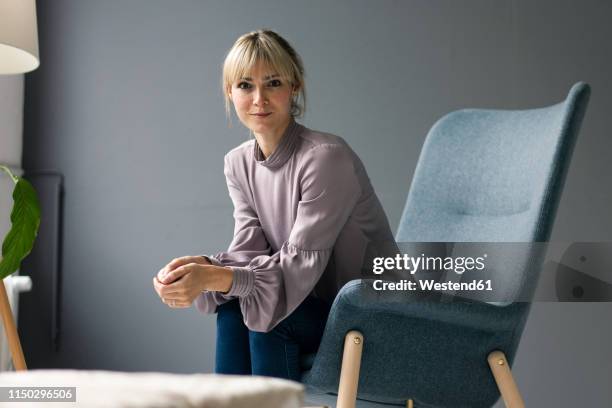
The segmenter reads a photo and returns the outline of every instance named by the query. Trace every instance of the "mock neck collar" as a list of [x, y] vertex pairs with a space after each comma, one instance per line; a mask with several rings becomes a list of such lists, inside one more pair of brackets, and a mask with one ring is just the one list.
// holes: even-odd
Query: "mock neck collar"
[[278, 145], [272, 154], [268, 157], [264, 159], [264, 155], [259, 146], [256, 139], [254, 145], [254, 158], [257, 164], [261, 165], [268, 168], [280, 168], [289, 159], [295, 150], [299, 139], [298, 136], [303, 127], [292, 119], [285, 131]]

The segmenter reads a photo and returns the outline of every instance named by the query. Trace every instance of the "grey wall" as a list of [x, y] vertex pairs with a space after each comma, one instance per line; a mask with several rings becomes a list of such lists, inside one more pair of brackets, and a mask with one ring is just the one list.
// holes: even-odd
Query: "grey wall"
[[[231, 207], [222, 175], [222, 155], [249, 136], [239, 123], [228, 129], [219, 85], [220, 66], [225, 53], [238, 35], [255, 28], [270, 27], [285, 35], [305, 58], [309, 103], [305, 125], [342, 135], [362, 158], [393, 226], [397, 224], [422, 143], [430, 126], [443, 114], [462, 107], [527, 108], [553, 104], [563, 99], [572, 83], [583, 79], [593, 86], [591, 102], [575, 151], [553, 235], [553, 240], [612, 240], [610, 164], [609, 113], [612, 102], [612, 57], [610, 51], [612, 4], [604, 1], [348, 1], [94, 1], [58, 0], [39, 3], [41, 68], [27, 77], [24, 167], [30, 169], [56, 168], [65, 174], [65, 210], [63, 252], [62, 345], [59, 352], [30, 350], [31, 367], [66, 367], [208, 373], [213, 367], [215, 327], [213, 317], [200, 315], [194, 310], [170, 310], [159, 301], [151, 286], [152, 276], [173, 257], [225, 249], [232, 235]], [[539, 304], [535, 304], [516, 359], [515, 372], [529, 406], [607, 405], [612, 398], [607, 379], [612, 375], [612, 362], [603, 346], [612, 343], [611, 304]]]

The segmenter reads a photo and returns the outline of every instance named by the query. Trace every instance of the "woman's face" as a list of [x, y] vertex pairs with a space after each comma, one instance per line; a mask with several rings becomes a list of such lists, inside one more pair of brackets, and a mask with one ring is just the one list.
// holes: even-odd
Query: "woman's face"
[[291, 118], [290, 114], [293, 88], [290, 82], [279, 75], [268, 67], [265, 63], [259, 62], [253, 68], [248, 76], [239, 79], [233, 83], [229, 92], [237, 114], [241, 122], [255, 134], [266, 136], [278, 136], [285, 129]]

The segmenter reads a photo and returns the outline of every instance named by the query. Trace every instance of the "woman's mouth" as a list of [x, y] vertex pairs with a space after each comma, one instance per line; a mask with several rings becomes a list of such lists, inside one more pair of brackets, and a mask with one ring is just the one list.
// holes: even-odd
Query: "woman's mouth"
[[265, 113], [251, 113], [252, 116], [261, 117], [261, 118], [266, 117], [272, 114], [272, 112], [269, 112]]

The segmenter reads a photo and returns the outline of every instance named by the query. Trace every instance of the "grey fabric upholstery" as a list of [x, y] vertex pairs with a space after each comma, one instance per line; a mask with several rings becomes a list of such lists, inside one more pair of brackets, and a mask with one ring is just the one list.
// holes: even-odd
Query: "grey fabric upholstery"
[[[575, 141], [588, 101], [590, 89], [586, 83], [577, 83], [571, 89], [565, 101], [546, 108], [513, 111], [470, 109], [450, 113], [438, 121], [430, 130], [421, 153], [396, 238], [398, 242], [541, 242], [549, 238]], [[321, 344], [310, 370], [304, 373], [303, 382], [308, 386], [327, 393], [337, 393], [344, 335], [354, 328], [365, 336], [358, 396], [367, 400], [401, 404], [408, 398], [414, 399], [416, 407], [491, 407], [500, 396], [487, 364], [487, 355], [494, 350], [503, 350], [509, 362], [513, 361], [529, 310], [529, 303], [519, 302], [495, 304], [457, 299], [447, 303], [418, 299], [407, 293], [376, 292], [365, 279], [346, 284], [335, 299]], [[504, 291], [510, 295], [523, 291], [537, 280], [537, 261], [524, 259], [507, 272], [503, 280]], [[462, 251], [459, 243], [452, 251]]]

